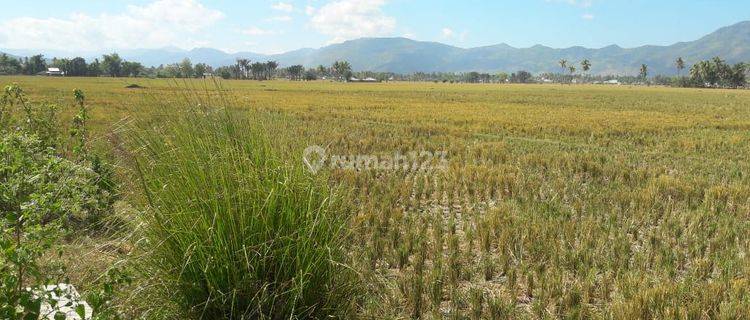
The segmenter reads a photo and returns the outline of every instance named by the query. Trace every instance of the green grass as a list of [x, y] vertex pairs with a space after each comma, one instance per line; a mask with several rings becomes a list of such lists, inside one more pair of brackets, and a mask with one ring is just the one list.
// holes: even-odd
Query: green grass
[[343, 317], [352, 312], [355, 284], [353, 274], [346, 265], [345, 247], [347, 212], [331, 189], [304, 173], [301, 168], [281, 161], [279, 151], [274, 149], [261, 128], [262, 118], [250, 118], [217, 109], [176, 112], [163, 124], [134, 132], [136, 150], [141, 150], [138, 165], [149, 205], [144, 218], [150, 254], [148, 261], [159, 271], [154, 276], [161, 281], [188, 316], [206, 319], [278, 319]]

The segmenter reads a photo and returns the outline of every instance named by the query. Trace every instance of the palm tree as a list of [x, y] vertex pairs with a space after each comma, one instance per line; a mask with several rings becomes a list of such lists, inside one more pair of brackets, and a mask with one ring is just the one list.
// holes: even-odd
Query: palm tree
[[689, 77], [690, 77], [692, 81], [702, 84], [704, 83], [702, 77], [701, 63], [700, 62], [695, 64], [689, 69]]
[[252, 62], [248, 59], [237, 59], [237, 69], [238, 73], [237, 78], [240, 79], [244, 78], [248, 78], [248, 73], [250, 69], [250, 62]]
[[337, 61], [333, 63], [332, 68], [333, 73], [338, 77], [342, 78], [344, 81], [348, 81], [351, 73], [351, 65], [349, 62], [345, 61]]
[[288, 68], [289, 73], [292, 80], [298, 80], [302, 79], [302, 76], [305, 70], [303, 65], [293, 65]]
[[250, 65], [249, 68], [253, 76], [253, 79], [258, 80], [263, 80], [266, 72], [267, 66], [265, 63], [257, 62]]
[[576, 67], [571, 65], [572, 66], [568, 66], [568, 69], [570, 73], [571, 77], [571, 82], [573, 81], [573, 77], [576, 71]]
[[731, 78], [732, 70], [730, 65], [729, 65], [723, 60], [719, 57], [715, 57], [711, 60], [713, 60], [713, 69], [715, 73], [715, 77], [713, 77], [714, 81], [717, 85], [726, 86], [727, 84], [727, 80]]
[[325, 66], [321, 65], [320, 64], [317, 68], [317, 73], [318, 71], [319, 76], [327, 76], [328, 70]]
[[716, 73], [710, 62], [711, 61], [700, 61], [692, 66], [689, 72], [692, 81], [703, 87], [707, 85], [709, 86], [713, 85], [713, 82], [716, 78]]
[[270, 79], [272, 78], [275, 71], [278, 66], [278, 63], [275, 61], [267, 61], [266, 64], [266, 79]]
[[648, 67], [646, 64], [642, 64], [640, 68], [640, 72], [639, 75], [641, 79], [645, 82], [648, 75]]
[[589, 60], [588, 59], [584, 59], [581, 63], [582, 68], [585, 74], [586, 73], [590, 70], [591, 67], [591, 64]]
[[678, 72], [678, 77], [681, 77], [681, 73], [684, 68], [685, 68], [685, 64], [683, 59], [682, 57], [678, 57], [678, 58], [676, 61], [676, 65]]
[[700, 67], [702, 78], [707, 85], [711, 86], [715, 86], [719, 79], [718, 71], [715, 65], [711, 63], [712, 62], [707, 60], [701, 62]]
[[[563, 75], [567, 70], [567, 65], [568, 61], [565, 59], [560, 59], [558, 62], [563, 71]], [[561, 82], [563, 82], [562, 80]], [[564, 79], [564, 76], [563, 77]]]

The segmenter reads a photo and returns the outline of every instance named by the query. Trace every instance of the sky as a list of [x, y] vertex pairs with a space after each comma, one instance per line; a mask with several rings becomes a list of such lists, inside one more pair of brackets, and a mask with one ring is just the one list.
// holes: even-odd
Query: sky
[[174, 0], [36, 0], [33, 5], [17, 0], [0, 0], [0, 48], [78, 52], [105, 52], [125, 49], [176, 47], [186, 49], [209, 47], [232, 53], [243, 51], [271, 54], [302, 48], [317, 48], [330, 44], [363, 37], [403, 37], [423, 41], [435, 41], [466, 48], [504, 43], [517, 47], [528, 47], [539, 44], [557, 48], [576, 46], [598, 48], [613, 44], [628, 47], [647, 45], [668, 45], [676, 42], [695, 40], [721, 27], [750, 19], [750, 0], [462, 0], [446, 1], [436, 0]]

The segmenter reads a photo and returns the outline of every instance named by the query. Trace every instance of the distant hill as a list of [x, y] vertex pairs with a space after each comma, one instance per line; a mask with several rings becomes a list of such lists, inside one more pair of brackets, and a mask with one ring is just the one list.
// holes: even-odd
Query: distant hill
[[209, 48], [197, 48], [188, 51], [176, 48], [165, 48], [161, 49], [147, 49], [127, 50], [119, 52], [122, 57], [127, 60], [140, 62], [147, 66], [155, 66], [179, 62], [188, 57], [192, 62], [197, 63], [202, 62], [214, 66], [218, 66], [227, 65], [235, 63], [237, 58], [244, 58], [256, 61], [266, 59], [267, 55], [246, 52], [233, 54], [226, 53], [220, 50]]
[[[527, 48], [515, 48], [505, 44], [473, 48], [461, 48], [435, 42], [416, 41], [404, 38], [364, 38], [331, 45], [317, 49], [302, 49], [274, 55], [267, 55], [249, 52], [229, 53], [209, 48], [197, 48], [189, 51], [175, 48], [126, 50], [119, 53], [123, 58], [152, 66], [178, 62], [185, 58], [191, 59], [194, 63], [203, 62], [215, 66], [233, 64], [237, 58], [245, 58], [254, 61], [276, 60], [283, 66], [302, 64], [308, 67], [331, 64], [337, 60], [348, 60], [355, 70], [383, 71], [400, 73], [425, 72], [454, 72], [473, 71], [488, 72], [525, 70], [535, 73], [560, 71], [557, 61], [563, 58], [575, 64], [587, 58], [593, 63], [591, 74], [637, 74], [641, 64], [648, 64], [651, 74], [675, 74], [674, 60], [681, 56], [689, 66], [697, 61], [719, 56], [731, 63], [750, 62], [750, 20], [720, 29], [695, 41], [678, 43], [668, 46], [645, 46], [634, 48], [624, 48], [613, 45], [597, 49], [578, 47], [559, 49], [538, 45]], [[94, 54], [78, 54], [90, 59]], [[54, 52], [58, 56], [75, 56]]]
[[0, 51], [0, 55], [3, 55], [4, 54], [10, 57], [18, 59], [20, 57], [9, 53], [7, 53]]
[[336, 60], [348, 60], [356, 70], [388, 71], [402, 73], [443, 71], [447, 72], [476, 71], [486, 72], [527, 70], [533, 73], [548, 72], [559, 72], [560, 68], [557, 63], [561, 58], [576, 63], [588, 58], [593, 64], [591, 74], [637, 74], [641, 64], [648, 64], [651, 74], [675, 74], [674, 60], [681, 56], [689, 65], [697, 61], [719, 56], [731, 63], [742, 62], [750, 62], [750, 20], [720, 29], [695, 41], [678, 43], [668, 46], [645, 46], [634, 48], [624, 48], [614, 45], [598, 49], [579, 47], [557, 49], [539, 45], [528, 48], [515, 48], [505, 44], [466, 49], [433, 42], [423, 42], [400, 38], [363, 38], [325, 47], [312, 51], [302, 59], [283, 54], [270, 57], [285, 65], [300, 63], [310, 67], [319, 64], [329, 65]]

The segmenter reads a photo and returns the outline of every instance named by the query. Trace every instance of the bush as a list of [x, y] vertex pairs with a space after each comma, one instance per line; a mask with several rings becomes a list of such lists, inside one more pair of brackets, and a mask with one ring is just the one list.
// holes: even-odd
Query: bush
[[[117, 186], [114, 180], [114, 173], [111, 165], [102, 159], [99, 155], [89, 152], [87, 125], [88, 118], [84, 95], [81, 90], [74, 90], [76, 112], [70, 131], [70, 140], [62, 139], [60, 130], [63, 126], [57, 117], [58, 106], [44, 103], [40, 104], [28, 101], [23, 90], [16, 83], [4, 87], [3, 93], [0, 97], [0, 135], [9, 142], [19, 134], [26, 140], [35, 141], [33, 145], [46, 153], [50, 157], [69, 160], [70, 166], [76, 166], [83, 174], [70, 178], [79, 180], [56, 193], [59, 198], [66, 198], [67, 205], [64, 223], [66, 227], [73, 225], [79, 228], [100, 228], [99, 224], [110, 211], [117, 198]], [[28, 156], [36, 158], [40, 156], [32, 154], [38, 149], [28, 149]]]
[[31, 315], [38, 315], [40, 302], [45, 297], [34, 297], [31, 292], [25, 289], [28, 286], [35, 287], [56, 282], [52, 273], [42, 271], [37, 261], [55, 242], [64, 231], [66, 223], [71, 217], [81, 214], [85, 207], [96, 198], [92, 183], [97, 176], [89, 169], [54, 155], [54, 149], [50, 148], [34, 136], [17, 132], [3, 133], [0, 142], [0, 206], [3, 214], [0, 218], [0, 318], [5, 319], [25, 318]]
[[243, 319], [258, 318], [273, 319], [343, 317], [350, 313], [354, 286], [349, 269], [344, 266], [345, 215], [331, 190], [307, 175], [300, 162], [295, 167], [282, 162], [260, 129], [258, 121], [239, 118], [226, 112], [195, 113], [170, 115], [170, 120], [156, 130], [152, 128], [134, 133], [134, 141], [143, 152], [136, 166], [142, 178], [144, 195], [149, 204], [145, 221], [151, 254], [151, 262], [158, 271], [154, 276], [174, 293], [173, 300], [184, 308], [186, 315], [211, 319]]
[[0, 319], [35, 319], [45, 315], [39, 315], [42, 301], [49, 298], [45, 290], [39, 290], [46, 284], [56, 284], [63, 279], [62, 269], [41, 266], [38, 262], [39, 258], [52, 249], [61, 235], [73, 226], [86, 227], [112, 209], [115, 186], [109, 166], [96, 156], [89, 161], [85, 151], [85, 110], [82, 91], [75, 90], [76, 102], [83, 115], [76, 116], [77, 122], [73, 124], [77, 131], [72, 135], [76, 138], [78, 147], [74, 149], [79, 158], [74, 161], [61, 157], [58, 147], [60, 133], [54, 106], [29, 103], [18, 85], [8, 85], [0, 98], [0, 154], [0, 252]]
[[57, 121], [57, 106], [45, 103], [39, 104], [30, 103], [27, 99], [23, 90], [16, 84], [12, 84], [4, 87], [0, 101], [0, 132], [12, 128], [23, 131], [36, 136], [41, 142], [50, 147], [57, 147], [59, 142], [59, 124]]

